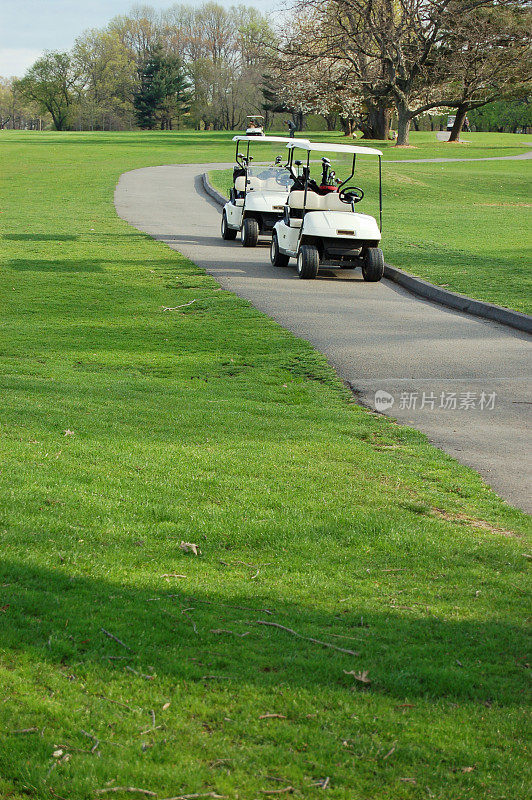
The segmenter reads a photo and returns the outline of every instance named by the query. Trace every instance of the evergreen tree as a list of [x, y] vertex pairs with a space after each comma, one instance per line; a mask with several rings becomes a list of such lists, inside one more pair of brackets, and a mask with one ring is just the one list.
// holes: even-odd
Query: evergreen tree
[[146, 59], [139, 70], [139, 77], [140, 85], [134, 95], [134, 104], [137, 122], [142, 129], [153, 129], [159, 124], [162, 129], [172, 129], [174, 117], [179, 124], [181, 117], [189, 112], [192, 99], [192, 95], [189, 82], [185, 75], [179, 58], [165, 54], [161, 45], [157, 44], [150, 49]]

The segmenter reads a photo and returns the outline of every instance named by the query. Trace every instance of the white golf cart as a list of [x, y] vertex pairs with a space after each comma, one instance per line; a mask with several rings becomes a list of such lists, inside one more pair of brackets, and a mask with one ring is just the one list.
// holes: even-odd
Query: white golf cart
[[[290, 188], [294, 183], [295, 174], [292, 164], [293, 150], [289, 151], [288, 161], [283, 165], [283, 155], [284, 145], [293, 140], [287, 137], [238, 135], [232, 138], [236, 143], [236, 164], [233, 170], [233, 187], [230, 193], [230, 201], [223, 207], [221, 225], [221, 237], [226, 240], [234, 240], [240, 230], [243, 247], [255, 247], [260, 233], [270, 233], [275, 223], [282, 217]], [[263, 166], [251, 166], [254, 157], [250, 155], [250, 146], [269, 144], [271, 148], [264, 148], [263, 152], [267, 156], [272, 154], [272, 145], [278, 145], [281, 152], [276, 155], [272, 164]], [[300, 142], [307, 142], [301, 138]]]
[[263, 122], [264, 118], [262, 115], [248, 115], [247, 118], [248, 121], [246, 131], [246, 135], [257, 136], [264, 136]]
[[[382, 211], [381, 151], [368, 147], [297, 141], [292, 141], [286, 146], [291, 149], [299, 148], [306, 152], [306, 161], [289, 194], [283, 217], [275, 224], [272, 238], [270, 255], [272, 264], [276, 266], [287, 266], [291, 257], [296, 258], [299, 277], [305, 279], [315, 278], [320, 266], [327, 266], [353, 268], [361, 265], [364, 281], [380, 281], [384, 272], [384, 257], [379, 245], [381, 239]], [[379, 225], [373, 216], [356, 212], [354, 206], [364, 198], [364, 192], [361, 188], [348, 185], [354, 175], [357, 155], [378, 156]], [[321, 185], [311, 178], [310, 159], [311, 151], [352, 156], [351, 174], [342, 183], [337, 179], [328, 158], [322, 157]]]

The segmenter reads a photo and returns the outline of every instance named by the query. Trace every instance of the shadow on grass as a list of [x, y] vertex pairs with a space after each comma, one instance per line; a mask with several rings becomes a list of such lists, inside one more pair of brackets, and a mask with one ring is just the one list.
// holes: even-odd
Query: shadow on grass
[[[3, 618], [0, 633], [0, 648], [13, 653], [24, 652], [37, 662], [54, 663], [72, 673], [72, 680], [82, 680], [94, 667], [110, 673], [123, 672], [127, 666], [147, 676], [201, 682], [206, 675], [263, 689], [282, 684], [312, 688], [335, 687], [365, 691], [344, 670], [368, 669], [373, 680], [370, 691], [400, 699], [416, 697], [479, 702], [509, 706], [521, 704], [526, 687], [522, 662], [526, 649], [526, 634], [516, 625], [495, 621], [449, 621], [426, 614], [421, 618], [391, 609], [389, 613], [366, 612], [363, 601], [347, 612], [328, 613], [264, 594], [255, 586], [247, 593], [195, 590], [193, 596], [178, 588], [152, 589], [70, 574], [64, 568], [46, 569], [5, 560], [0, 567]], [[328, 649], [278, 628], [259, 625], [257, 621], [276, 622], [307, 636], [358, 652], [356, 656]], [[102, 628], [119, 638], [125, 647], [105, 635]], [[208, 565], [212, 579], [217, 579], [216, 566]], [[153, 584], [163, 582], [157, 574]]]
[[33, 241], [37, 242], [44, 241], [70, 241], [78, 239], [78, 235], [58, 234], [43, 234], [34, 233], [30, 234], [3, 234], [1, 238], [13, 241]]
[[46, 259], [31, 260], [23, 259], [10, 259], [7, 263], [8, 267], [17, 271], [40, 272], [76, 272], [80, 273], [97, 272], [103, 272], [100, 259], [82, 259], [76, 260], [70, 259], [54, 259], [50, 260]]

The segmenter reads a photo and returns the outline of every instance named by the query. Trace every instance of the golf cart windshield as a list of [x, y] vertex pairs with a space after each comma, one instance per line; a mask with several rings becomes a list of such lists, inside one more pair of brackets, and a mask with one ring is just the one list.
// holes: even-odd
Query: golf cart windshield
[[[308, 194], [314, 192], [320, 195], [332, 192], [338, 193], [341, 201], [347, 205], [351, 204], [354, 212], [354, 204], [359, 202], [364, 198], [364, 213], [370, 212], [379, 217], [379, 228], [382, 232], [382, 174], [381, 161], [383, 153], [379, 149], [362, 146], [292, 140], [286, 145], [291, 154], [290, 163], [299, 164], [299, 176], [295, 188], [304, 190], [304, 201], [303, 210], [306, 210]], [[295, 161], [295, 151], [302, 151], [303, 159]], [[374, 169], [375, 160], [366, 156], [377, 157], [378, 161], [377, 176]], [[372, 197], [378, 201], [378, 207], [374, 210], [370, 207], [373, 203]], [[315, 157], [321, 155], [320, 161]]]
[[281, 166], [262, 166], [254, 165], [247, 168], [247, 191], [275, 192], [288, 191], [293, 184], [293, 180], [287, 169]]

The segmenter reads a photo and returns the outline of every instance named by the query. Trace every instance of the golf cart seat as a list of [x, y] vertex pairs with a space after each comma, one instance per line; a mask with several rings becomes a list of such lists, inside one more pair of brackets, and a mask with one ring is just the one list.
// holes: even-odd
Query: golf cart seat
[[[247, 190], [261, 191], [264, 182], [255, 176], [248, 176], [247, 183]], [[239, 192], [245, 192], [246, 188], [246, 180], [245, 176], [240, 176], [236, 178], [234, 186], [235, 190]]]
[[306, 205], [305, 202], [305, 192], [301, 190], [296, 190], [289, 193], [288, 204], [291, 210], [303, 210], [304, 207], [307, 210], [321, 210], [325, 207], [321, 205], [325, 197], [321, 197], [314, 192], [310, 191], [307, 192]]
[[[350, 204], [342, 202], [337, 192], [331, 192], [325, 195], [320, 195], [308, 190], [305, 210], [313, 210], [334, 211], [349, 212], [353, 210]], [[304, 206], [304, 191], [298, 190], [290, 192], [288, 202], [290, 209], [298, 210], [302, 210]]]
[[338, 192], [332, 192], [327, 194], [321, 198], [324, 203], [323, 207], [325, 210], [334, 211], [350, 212], [352, 209], [351, 204], [343, 202], [340, 197]]

